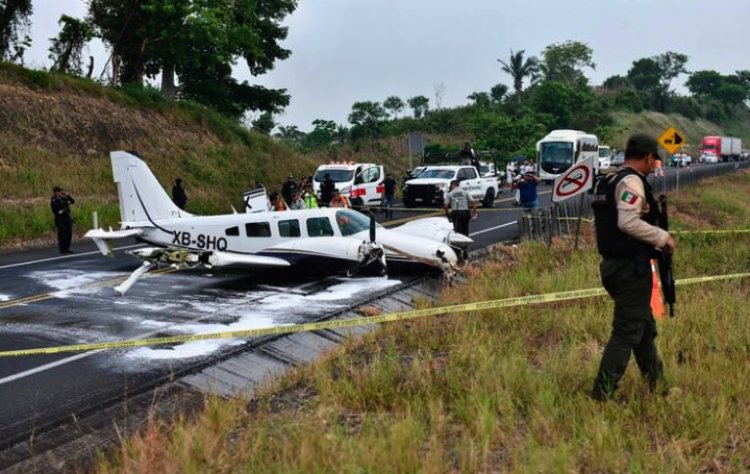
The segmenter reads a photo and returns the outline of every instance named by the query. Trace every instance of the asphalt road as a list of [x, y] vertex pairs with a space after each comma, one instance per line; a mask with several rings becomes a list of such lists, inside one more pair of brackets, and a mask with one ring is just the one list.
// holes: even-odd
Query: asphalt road
[[[73, 247], [75, 255], [59, 256], [54, 248], [0, 255], [0, 349], [8, 350], [177, 334], [209, 332], [305, 322], [344, 308], [365, 297], [413, 276], [391, 275], [388, 281], [380, 278], [330, 278], [318, 281], [276, 276], [271, 279], [246, 274], [190, 271], [168, 272], [142, 279], [123, 297], [117, 296], [112, 288], [114, 279], [122, 279], [141, 263], [119, 248], [112, 259], [101, 256], [91, 243], [77, 242]], [[169, 348], [150, 348], [0, 359], [0, 448], [30, 436], [34, 431], [126, 397], [132, 393], [208, 363], [242, 347], [244, 341], [208, 341]], [[497, 199], [497, 212], [481, 212], [479, 219], [471, 224], [472, 250], [519, 236], [516, 223], [521, 211], [512, 207], [512, 195], [507, 188]], [[395, 221], [423, 216], [429, 213], [398, 210], [395, 214]], [[550, 204], [551, 186], [541, 186], [539, 204], [543, 207]], [[668, 169], [666, 180], [676, 180], [678, 170]], [[681, 176], [695, 171], [681, 170]], [[375, 213], [382, 223], [383, 214]]]

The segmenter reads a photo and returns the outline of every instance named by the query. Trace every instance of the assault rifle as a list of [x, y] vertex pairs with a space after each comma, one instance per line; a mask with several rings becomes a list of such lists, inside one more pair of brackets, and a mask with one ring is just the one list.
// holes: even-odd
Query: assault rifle
[[[674, 317], [674, 305], [676, 301], [676, 294], [675, 283], [672, 265], [672, 256], [663, 248], [658, 258], [660, 279], [665, 301], [669, 305], [670, 311], [670, 317]], [[658, 197], [658, 226], [666, 231], [669, 230], [667, 199], [666, 195], [663, 194]]]

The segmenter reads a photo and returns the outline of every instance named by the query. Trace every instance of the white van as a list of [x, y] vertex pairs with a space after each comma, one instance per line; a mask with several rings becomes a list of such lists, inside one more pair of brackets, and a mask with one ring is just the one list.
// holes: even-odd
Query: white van
[[350, 200], [353, 205], [375, 205], [380, 203], [384, 185], [385, 175], [383, 166], [370, 163], [358, 163], [351, 161], [345, 162], [331, 162], [319, 166], [313, 177], [313, 184], [316, 195], [320, 198], [320, 190], [326, 174], [329, 174], [337, 189]]

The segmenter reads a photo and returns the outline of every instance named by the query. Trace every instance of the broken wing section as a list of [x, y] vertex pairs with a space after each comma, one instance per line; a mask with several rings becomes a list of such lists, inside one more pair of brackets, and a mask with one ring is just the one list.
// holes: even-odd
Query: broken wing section
[[108, 231], [101, 229], [93, 229], [88, 231], [83, 237], [93, 240], [102, 254], [106, 256], [112, 257], [114, 244], [116, 241], [132, 237], [135, 237], [143, 234], [144, 230], [142, 229], [137, 229], [119, 230], [115, 231], [110, 228]]
[[132, 250], [127, 253], [143, 260], [143, 264], [138, 268], [122, 283], [114, 288], [122, 295], [128, 291], [137, 281], [141, 277], [154, 267], [161, 263], [169, 265], [175, 269], [186, 269], [202, 267], [207, 268], [233, 268], [244, 269], [276, 267], [281, 268], [290, 266], [289, 262], [279, 258], [248, 254], [241, 254], [216, 251], [196, 252], [183, 249], [152, 247]]

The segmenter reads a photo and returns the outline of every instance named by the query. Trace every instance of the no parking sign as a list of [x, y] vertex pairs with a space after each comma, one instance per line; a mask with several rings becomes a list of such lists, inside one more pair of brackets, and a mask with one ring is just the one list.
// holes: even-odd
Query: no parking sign
[[578, 163], [577, 163], [564, 173], [557, 177], [554, 182], [552, 202], [560, 202], [589, 190], [593, 184], [594, 162], [593, 164], [594, 157], [590, 157]]

